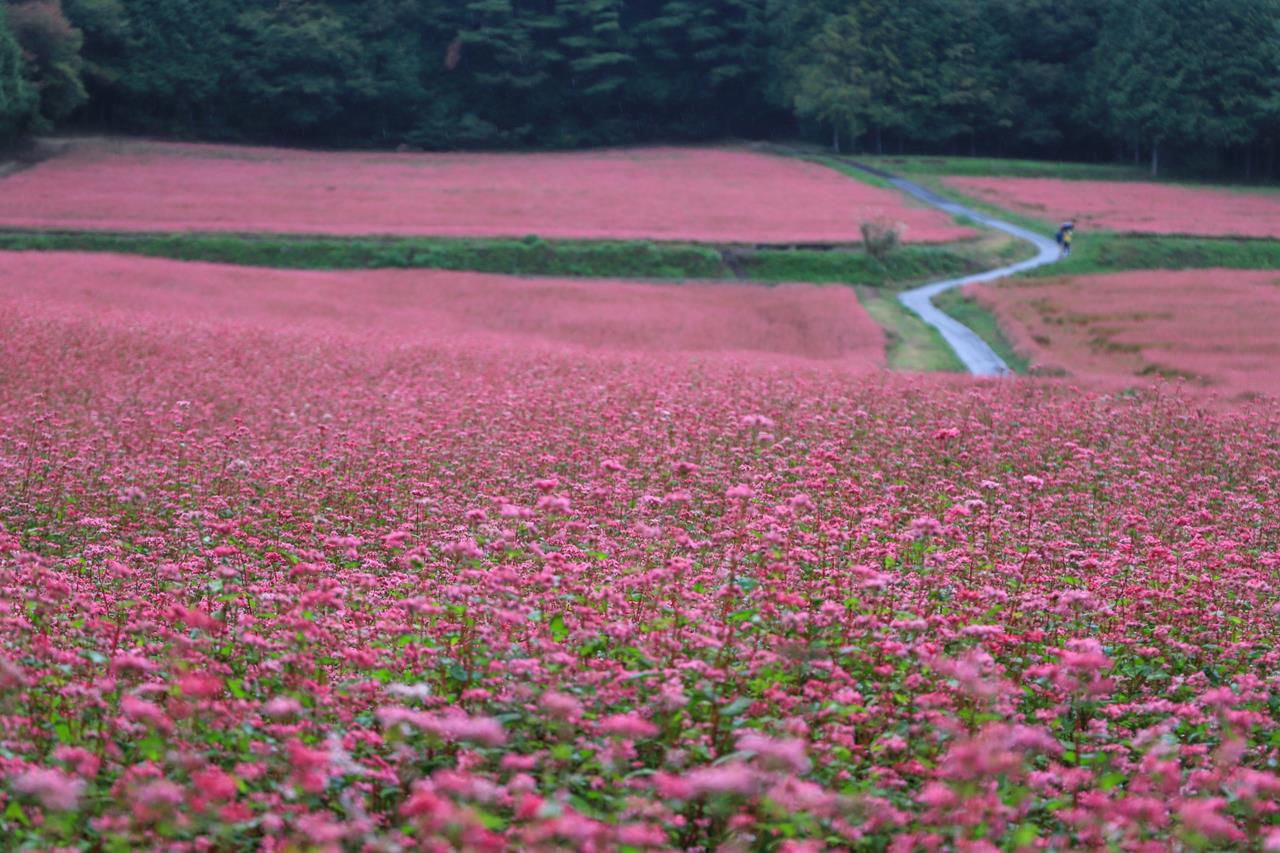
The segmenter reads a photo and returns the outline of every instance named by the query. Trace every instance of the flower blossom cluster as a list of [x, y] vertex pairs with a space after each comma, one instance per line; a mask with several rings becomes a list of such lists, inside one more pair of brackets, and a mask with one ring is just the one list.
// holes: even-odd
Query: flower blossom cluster
[[850, 178], [818, 164], [741, 149], [655, 148], [520, 154], [324, 152], [217, 145], [81, 140], [60, 156], [7, 178], [0, 199], [0, 222], [9, 227], [158, 232], [170, 231], [477, 237], [523, 237], [530, 234], [559, 239], [673, 240], [724, 243], [861, 243], [860, 223], [883, 219], [902, 223], [906, 241], [938, 244], [975, 236], [976, 231], [927, 206], [907, 204], [898, 192]]
[[1264, 406], [1209, 413], [1178, 397], [1075, 395], [1056, 385], [874, 375], [758, 355], [716, 359], [449, 336], [388, 336], [155, 306], [83, 311], [4, 290], [0, 324], [0, 838], [34, 849], [297, 850], [783, 850], [1280, 849], [1280, 792], [1280, 416]]

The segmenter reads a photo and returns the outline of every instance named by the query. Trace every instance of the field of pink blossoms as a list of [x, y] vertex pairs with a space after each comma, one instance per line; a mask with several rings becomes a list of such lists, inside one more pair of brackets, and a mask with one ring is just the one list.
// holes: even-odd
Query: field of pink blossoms
[[862, 183], [818, 164], [742, 150], [651, 148], [548, 154], [415, 154], [331, 153], [262, 148], [110, 140], [77, 142], [66, 154], [7, 178], [0, 199], [0, 225], [7, 227], [159, 232], [231, 232], [474, 237], [520, 237], [534, 233], [545, 238], [690, 241], [729, 243], [857, 243], [862, 223], [882, 219], [902, 223], [905, 242], [936, 243], [977, 236], [936, 210], [906, 203], [900, 193]]
[[0, 307], [10, 300], [39, 301], [48, 311], [82, 313], [89, 317], [164, 316], [179, 324], [195, 317], [271, 330], [304, 330], [313, 336], [358, 334], [400, 344], [465, 340], [472, 344], [578, 347], [586, 351], [643, 351], [712, 359], [769, 355], [779, 360], [826, 360], [860, 372], [884, 367], [886, 336], [848, 287], [811, 285], [755, 286], [709, 283], [661, 284], [612, 280], [530, 278], [424, 269], [345, 272], [275, 270], [92, 253], [0, 253]]
[[1280, 275], [1276, 271], [1210, 269], [1173, 271], [1149, 270], [1090, 276], [1007, 280], [970, 289], [996, 316], [1016, 348], [1042, 370], [1061, 372], [1095, 387], [1119, 389], [1169, 378], [1185, 379], [1188, 393], [1217, 396], [1226, 404], [1255, 396], [1280, 400], [1280, 336]]
[[1077, 395], [1054, 385], [862, 374], [839, 362], [741, 351], [714, 358], [485, 333], [374, 332], [317, 317], [378, 317], [370, 285], [312, 295], [260, 287], [227, 308], [210, 292], [103, 304], [88, 273], [79, 283], [0, 285], [0, 835], [10, 847], [114, 850], [861, 850], [1280, 849], [1280, 594], [1280, 414], [1268, 407], [1209, 414], [1178, 398]]
[[1280, 238], [1280, 197], [1276, 193], [1236, 191], [1227, 189], [1134, 182], [1065, 180], [1037, 178], [979, 178], [955, 177], [944, 180], [947, 185], [987, 202], [1056, 224], [1066, 219], [1076, 219], [1083, 229], [1105, 229], [1131, 233], [1199, 235], [1223, 237]]

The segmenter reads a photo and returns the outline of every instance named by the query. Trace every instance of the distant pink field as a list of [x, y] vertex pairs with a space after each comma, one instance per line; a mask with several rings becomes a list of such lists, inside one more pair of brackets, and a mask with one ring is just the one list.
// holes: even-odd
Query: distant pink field
[[1263, 395], [1280, 398], [1280, 271], [1211, 270], [1149, 271], [1072, 278], [1012, 280], [976, 289], [979, 299], [993, 309], [1017, 346], [1043, 368], [1066, 370], [1072, 377], [1111, 387], [1181, 377], [1196, 387], [1233, 399]]
[[141, 231], [191, 231], [494, 237], [531, 235], [565, 239], [632, 239], [740, 243], [859, 242], [861, 222], [885, 217], [905, 224], [904, 240], [941, 243], [974, 235], [939, 212], [907, 204], [899, 194], [864, 184], [816, 164], [736, 150], [659, 148], [547, 154], [407, 154], [329, 153], [220, 146], [108, 141], [78, 143], [64, 155], [6, 179], [0, 197], [0, 225], [11, 227]]
[[599, 351], [663, 353], [787, 361], [814, 360], [856, 369], [872, 369], [884, 364], [885, 334], [863, 309], [850, 288], [801, 285], [773, 287], [720, 284], [659, 284], [580, 280], [524, 279], [495, 275], [424, 270], [333, 272], [284, 271], [95, 254], [0, 253], [0, 301], [41, 306], [53, 316], [113, 317], [122, 321], [222, 324], [238, 333], [258, 328], [270, 333], [352, 337], [395, 345], [457, 343], [584, 348]]
[[1280, 195], [1131, 182], [1083, 181], [1022, 178], [949, 178], [944, 182], [951, 187], [994, 204], [1054, 222], [1074, 217], [1085, 227], [1137, 233], [1280, 238]]

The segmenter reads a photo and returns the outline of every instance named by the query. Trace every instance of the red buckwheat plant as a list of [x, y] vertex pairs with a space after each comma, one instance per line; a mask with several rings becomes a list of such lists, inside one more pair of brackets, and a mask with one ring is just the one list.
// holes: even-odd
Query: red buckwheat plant
[[1019, 351], [1041, 372], [1065, 373], [1092, 386], [1120, 389], [1170, 378], [1184, 381], [1188, 391], [1203, 396], [1216, 395], [1227, 403], [1258, 397], [1280, 398], [1280, 337], [1280, 274], [1274, 271], [1213, 269], [1145, 271], [1045, 279], [1012, 279], [968, 288], [994, 314]]
[[949, 177], [943, 183], [988, 202], [1055, 223], [1069, 218], [1078, 220], [1083, 228], [1149, 234], [1172, 234], [1280, 239], [1280, 205], [1273, 194], [1211, 187], [1182, 186], [1140, 182], [1064, 180], [1044, 178], [985, 178]]
[[476, 237], [522, 237], [533, 234], [548, 238], [700, 241], [724, 243], [858, 243], [860, 222], [881, 218], [905, 222], [912, 242], [941, 243], [977, 236], [975, 231], [930, 208], [905, 202], [897, 192], [849, 178], [818, 164], [745, 150], [700, 148], [643, 148], [561, 153], [477, 154], [316, 152], [217, 145], [82, 140], [60, 156], [7, 178], [0, 199], [0, 223], [10, 227], [163, 232], [184, 231]]
[[199, 295], [111, 305], [87, 277], [58, 289], [6, 287], [0, 300], [0, 834], [13, 848], [120, 850], [861, 850], [1276, 849], [1279, 845], [1280, 416], [1264, 406], [1208, 413], [1175, 396], [1105, 397], [1048, 383], [994, 383], [857, 373], [841, 363], [735, 352], [719, 358], [467, 333], [402, 322], [385, 335], [363, 320], [371, 291], [244, 291], [233, 311]]

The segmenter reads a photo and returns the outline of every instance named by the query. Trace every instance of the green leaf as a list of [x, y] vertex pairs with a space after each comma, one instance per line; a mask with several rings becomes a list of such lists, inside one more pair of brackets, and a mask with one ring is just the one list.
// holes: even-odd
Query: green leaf
[[148, 760], [155, 761], [159, 760], [164, 756], [166, 743], [164, 738], [154, 732], [138, 743], [138, 749], [141, 755]]
[[1039, 836], [1038, 828], [1033, 824], [1027, 823], [1018, 827], [1013, 834], [1011, 839], [1014, 845], [1018, 847], [1024, 847], [1033, 844]]
[[556, 642], [561, 643], [567, 638], [570, 632], [566, 626], [562, 615], [558, 614], [548, 622], [548, 627], [552, 637]]
[[1099, 780], [1099, 786], [1102, 791], [1110, 791], [1125, 781], [1125, 774], [1113, 771], [1102, 775]]
[[15, 821], [25, 827], [30, 827], [31, 823], [20, 804], [15, 800], [11, 800], [4, 812], [4, 817], [9, 820]]

